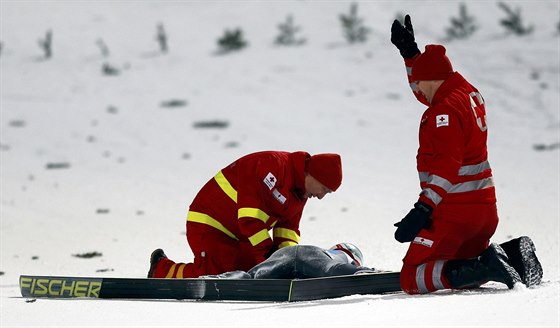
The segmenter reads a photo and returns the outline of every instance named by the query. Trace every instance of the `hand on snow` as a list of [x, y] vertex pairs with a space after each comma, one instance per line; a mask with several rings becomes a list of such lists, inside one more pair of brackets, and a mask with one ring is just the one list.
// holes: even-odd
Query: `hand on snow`
[[431, 225], [431, 221], [430, 217], [432, 212], [432, 208], [428, 205], [422, 202], [417, 202], [412, 210], [399, 222], [393, 225], [398, 228], [395, 232], [395, 239], [401, 243], [408, 242], [412, 241], [418, 234], [423, 228], [428, 229]]
[[415, 56], [420, 52], [415, 41], [414, 33], [412, 25], [410, 15], [405, 15], [404, 27], [398, 20], [394, 20], [391, 29], [391, 41], [398, 49], [403, 58], [411, 58]]

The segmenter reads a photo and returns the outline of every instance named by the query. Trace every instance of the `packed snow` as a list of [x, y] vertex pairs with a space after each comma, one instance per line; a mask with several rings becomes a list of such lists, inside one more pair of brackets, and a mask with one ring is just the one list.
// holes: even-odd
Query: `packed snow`
[[[17, 1], [1, 0], [1, 97], [0, 129], [1, 187], [0, 327], [150, 326], [227, 327], [456, 326], [499, 327], [560, 325], [560, 207], [560, 3], [556, 1], [515, 1], [507, 4], [520, 10], [523, 26], [533, 26], [533, 32], [523, 36], [511, 34], [499, 22], [508, 15], [493, 1], [466, 1], [468, 14], [474, 16], [478, 30], [465, 40], [447, 40], [446, 33], [451, 18], [459, 16], [460, 1], [358, 1], [358, 15], [370, 30], [366, 42], [349, 44], [343, 36], [339, 15], [349, 13], [352, 1]], [[160, 247], [175, 261], [189, 262], [193, 257], [184, 237], [187, 207], [201, 186], [221, 168], [246, 153], [263, 150], [276, 150], [341, 153], [345, 178], [341, 189], [320, 201], [312, 198], [305, 208], [301, 223], [302, 243], [326, 247], [345, 240], [360, 246], [370, 267], [397, 271], [408, 246], [393, 240], [394, 224], [408, 212], [419, 192], [415, 163], [419, 119], [425, 108], [410, 92], [402, 59], [389, 40], [392, 19], [409, 12], [420, 48], [429, 43], [445, 43], [454, 68], [474, 84], [486, 99], [489, 130], [489, 156], [496, 184], [500, 222], [492, 241], [499, 243], [526, 234], [534, 240], [544, 271], [543, 284], [530, 289], [518, 284], [512, 291], [500, 283], [489, 283], [477, 291], [443, 291], [430, 295], [410, 296], [402, 293], [351, 296], [335, 299], [293, 303], [130, 300], [76, 300], [28, 299], [21, 297], [17, 281], [21, 274], [108, 277], [146, 277], [151, 251]], [[301, 30], [296, 36], [306, 42], [297, 46], [275, 45], [279, 26], [290, 14]], [[241, 28], [248, 47], [222, 55], [216, 42], [226, 32]], [[163, 25], [170, 50], [163, 54], [156, 39], [158, 23]], [[47, 31], [52, 32], [52, 57], [45, 58]]]

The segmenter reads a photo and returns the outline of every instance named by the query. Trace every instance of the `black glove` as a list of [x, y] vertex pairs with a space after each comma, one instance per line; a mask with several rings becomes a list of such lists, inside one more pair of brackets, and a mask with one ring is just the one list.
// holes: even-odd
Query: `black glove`
[[418, 234], [423, 228], [428, 229], [431, 225], [431, 221], [430, 217], [432, 213], [433, 209], [428, 205], [422, 202], [417, 202], [412, 210], [399, 222], [393, 225], [398, 228], [395, 232], [395, 239], [401, 243], [408, 242], [412, 241]]
[[278, 247], [276, 245], [272, 245], [271, 247], [264, 256], [266, 260], [267, 259], [274, 253], [274, 252], [278, 250]]
[[411, 58], [420, 52], [415, 41], [413, 28], [411, 22], [410, 16], [406, 14], [404, 22], [404, 27], [398, 20], [394, 20], [391, 29], [391, 41], [398, 49], [403, 58]]

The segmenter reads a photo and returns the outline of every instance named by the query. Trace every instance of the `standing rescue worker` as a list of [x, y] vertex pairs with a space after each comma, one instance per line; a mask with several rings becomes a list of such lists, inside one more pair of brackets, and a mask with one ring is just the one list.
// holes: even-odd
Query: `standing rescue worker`
[[[415, 41], [410, 16], [406, 15], [404, 25], [395, 19], [391, 31], [391, 41], [398, 48], [404, 60], [408, 75], [408, 82], [418, 100], [429, 107], [422, 116], [419, 131], [419, 147], [416, 159], [420, 181], [421, 193], [413, 208], [396, 226], [395, 239], [400, 242], [411, 242], [403, 263], [400, 277], [402, 290], [410, 294], [427, 293], [442, 289], [477, 287], [490, 280], [505, 283], [510, 289], [521, 279], [520, 274], [510, 265], [505, 251], [497, 244], [488, 244], [498, 225], [495, 189], [487, 151], [487, 129], [485, 103], [481, 93], [453, 68], [443, 45], [427, 45], [424, 53], [420, 53]], [[524, 284], [531, 285], [539, 282], [543, 272], [534, 253], [534, 245], [528, 237], [523, 237], [508, 243], [510, 251], [516, 253]]]
[[[312, 156], [306, 152], [263, 151], [246, 155], [221, 170], [203, 186], [191, 204], [187, 217], [186, 232], [188, 242], [194, 254], [194, 263], [176, 263], [167, 258], [161, 248], [152, 252], [149, 278], [191, 278], [203, 275], [213, 275], [236, 270], [247, 271], [264, 260], [277, 249], [298, 244], [300, 239], [299, 225], [303, 209], [308, 199], [315, 197], [321, 200], [326, 194], [336, 191], [342, 183], [342, 170], [341, 159], [338, 154], [320, 154]], [[268, 230], [272, 230], [271, 237]]]

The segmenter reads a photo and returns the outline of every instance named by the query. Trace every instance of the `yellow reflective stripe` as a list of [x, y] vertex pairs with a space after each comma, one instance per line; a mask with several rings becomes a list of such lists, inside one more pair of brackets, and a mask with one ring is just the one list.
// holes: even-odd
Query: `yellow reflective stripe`
[[282, 248], [290, 246], [295, 246], [299, 244], [293, 241], [285, 241], [281, 243], [278, 246], [279, 249]]
[[214, 177], [214, 178], [222, 190], [236, 203], [237, 203], [237, 191], [232, 187], [230, 183], [223, 174], [220, 170]]
[[255, 246], [267, 239], [270, 239], [267, 229], [264, 229], [260, 231], [253, 235], [248, 238], [253, 247], [254, 246]]
[[293, 283], [295, 279], [292, 279], [290, 282], [290, 286], [288, 296], [288, 302], [292, 301], [291, 300], [292, 291]]
[[300, 239], [300, 236], [293, 230], [285, 228], [274, 228], [273, 232], [273, 236], [274, 238], [278, 238], [278, 237], [291, 240], [297, 243], [299, 243]]
[[205, 224], [213, 227], [221, 231], [227, 235], [231, 238], [236, 240], [240, 240], [237, 237], [218, 221], [206, 214], [197, 212], [189, 211], [187, 217], [187, 221]]
[[178, 278], [182, 279], [183, 277], [183, 270], [186, 265], [187, 264], [181, 264], [178, 269], [177, 272], [176, 278]]
[[165, 278], [173, 278], [173, 274], [176, 266], [176, 264], [173, 264], [169, 270]]
[[268, 221], [269, 217], [270, 216], [263, 211], [257, 208], [250, 208], [244, 207], [246, 208], [242, 208], [238, 209], [238, 218], [247, 217], [256, 218], [260, 220], [265, 223]]

